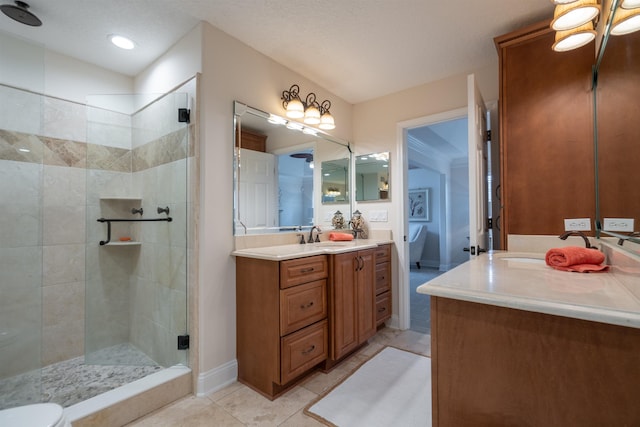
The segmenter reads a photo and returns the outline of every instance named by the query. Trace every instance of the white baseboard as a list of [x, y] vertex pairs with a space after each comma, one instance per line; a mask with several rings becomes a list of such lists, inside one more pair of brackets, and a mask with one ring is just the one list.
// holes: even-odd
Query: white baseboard
[[203, 397], [209, 395], [222, 389], [237, 380], [238, 370], [237, 360], [233, 360], [211, 370], [199, 374], [197, 384], [197, 397]]

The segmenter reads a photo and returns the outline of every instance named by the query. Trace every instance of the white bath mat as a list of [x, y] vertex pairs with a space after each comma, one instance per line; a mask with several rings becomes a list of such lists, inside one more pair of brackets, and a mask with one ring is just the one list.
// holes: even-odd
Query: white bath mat
[[401, 426], [405, 427], [422, 426], [431, 426], [431, 395], [430, 358], [390, 347], [386, 347], [322, 398], [307, 409], [308, 413], [336, 426], [343, 427], [376, 427]]

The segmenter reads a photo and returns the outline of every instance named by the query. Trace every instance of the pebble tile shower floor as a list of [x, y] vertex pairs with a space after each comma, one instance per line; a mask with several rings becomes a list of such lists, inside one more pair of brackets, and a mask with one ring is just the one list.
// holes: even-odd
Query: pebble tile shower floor
[[139, 379], [163, 369], [139, 350], [128, 344], [121, 344], [91, 354], [89, 363], [85, 363], [85, 356], [79, 357], [47, 366], [41, 369], [9, 378], [0, 380], [0, 410], [11, 407], [33, 403], [52, 402], [67, 407]]

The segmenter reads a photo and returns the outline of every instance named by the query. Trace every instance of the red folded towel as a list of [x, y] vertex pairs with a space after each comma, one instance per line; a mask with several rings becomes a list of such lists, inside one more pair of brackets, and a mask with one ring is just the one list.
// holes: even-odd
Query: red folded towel
[[609, 266], [600, 264], [605, 261], [605, 255], [598, 250], [573, 246], [550, 249], [546, 254], [545, 258], [546, 264], [557, 270], [576, 272], [582, 272], [586, 273], [591, 272], [606, 271]]
[[332, 232], [330, 233], [329, 234], [329, 240], [334, 241], [350, 241], [354, 239], [353, 235], [345, 233], [337, 232]]

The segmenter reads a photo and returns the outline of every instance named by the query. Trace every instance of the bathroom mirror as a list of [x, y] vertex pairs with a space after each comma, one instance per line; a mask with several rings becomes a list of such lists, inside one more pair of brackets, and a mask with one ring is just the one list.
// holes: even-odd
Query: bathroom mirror
[[343, 173], [348, 177], [351, 160], [349, 144], [324, 132], [257, 109], [236, 101], [234, 105], [234, 220], [234, 235], [293, 232], [319, 224], [333, 213], [337, 205], [346, 212], [352, 211], [348, 195], [348, 178], [345, 184], [344, 199], [337, 198], [323, 211], [323, 165], [347, 166]]
[[[614, 236], [617, 243], [620, 235], [627, 235], [631, 232], [620, 230], [616, 224], [620, 224], [628, 219], [634, 219], [634, 231], [640, 231], [640, 157], [640, 107], [638, 103], [640, 96], [640, 31], [630, 34], [615, 36], [606, 36], [603, 49], [599, 54], [596, 71], [597, 75], [594, 102], [594, 120], [596, 124], [596, 131], [594, 143], [597, 156], [596, 169], [597, 183], [596, 204], [596, 219], [604, 235]], [[608, 223], [607, 218], [613, 219], [613, 228]], [[634, 245], [621, 245], [624, 250]], [[640, 244], [640, 238], [630, 238]]]
[[389, 166], [389, 152], [382, 152], [356, 156], [355, 167], [355, 199], [360, 202], [367, 201], [389, 201], [390, 197], [389, 177], [390, 173]]
[[322, 162], [321, 170], [322, 178], [322, 204], [341, 204], [348, 203], [349, 199], [349, 158], [345, 158]]

